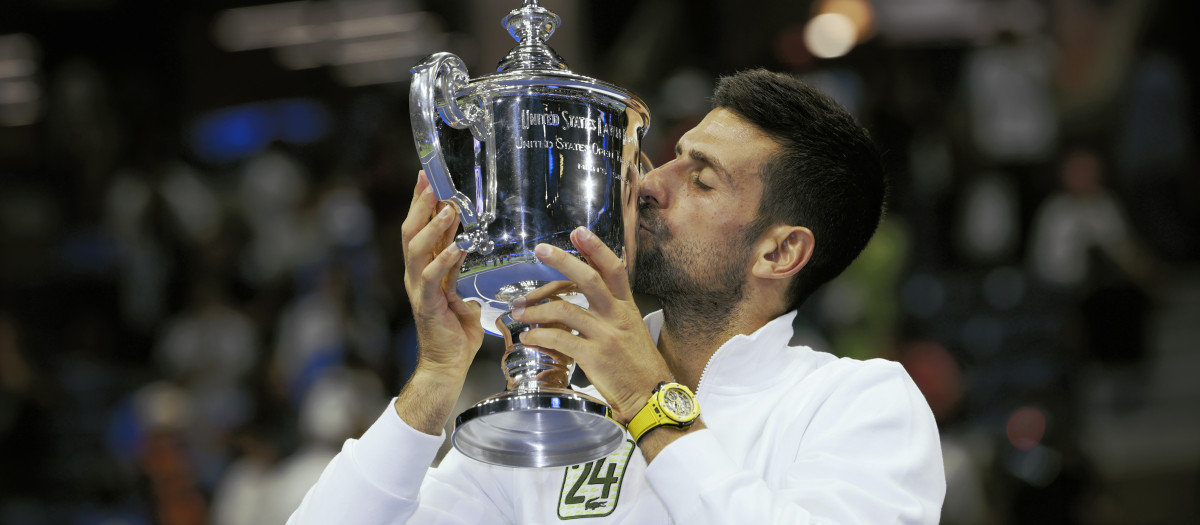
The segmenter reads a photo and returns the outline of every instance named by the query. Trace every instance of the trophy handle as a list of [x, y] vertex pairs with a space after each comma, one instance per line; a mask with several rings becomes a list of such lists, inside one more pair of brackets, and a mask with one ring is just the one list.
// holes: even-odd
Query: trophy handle
[[487, 219], [477, 216], [472, 202], [467, 196], [457, 190], [450, 176], [437, 131], [437, 119], [457, 129], [470, 128], [476, 140], [486, 141], [486, 132], [482, 118], [478, 118], [478, 109], [473, 106], [460, 106], [454, 97], [467, 85], [468, 77], [465, 65], [458, 56], [445, 52], [439, 52], [432, 55], [414, 67], [409, 99], [410, 117], [415, 144], [423, 168], [437, 198], [441, 201], [449, 201], [458, 211], [464, 232], [456, 237], [456, 245], [465, 252], [477, 252], [487, 255], [494, 249], [494, 242], [490, 240], [484, 227]]

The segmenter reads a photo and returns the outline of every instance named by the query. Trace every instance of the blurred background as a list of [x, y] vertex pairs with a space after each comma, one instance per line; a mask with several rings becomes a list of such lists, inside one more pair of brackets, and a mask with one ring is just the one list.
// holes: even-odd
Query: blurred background
[[[408, 68], [429, 52], [459, 53], [475, 77], [490, 71], [513, 44], [499, 21], [517, 0], [307, 0], [267, 4], [260, 0], [5, 0], [0, 8], [0, 524], [281, 524], [344, 440], [371, 424], [412, 371], [415, 344], [402, 279], [399, 232], [418, 169], [407, 112]], [[675, 139], [705, 114], [714, 77], [757, 65], [794, 74], [833, 95], [874, 133], [895, 180], [888, 216], [863, 258], [804, 307], [795, 340], [842, 356], [891, 358], [904, 364], [929, 400], [942, 430], [948, 486], [943, 523], [1179, 524], [1200, 520], [1200, 266], [1200, 175], [1197, 170], [1195, 3], [1178, 0], [647, 0], [545, 1], [565, 21], [550, 43], [577, 72], [625, 86], [647, 100], [654, 118], [644, 148], [657, 163], [670, 158]], [[502, 390], [498, 342], [487, 342], [463, 403]]]

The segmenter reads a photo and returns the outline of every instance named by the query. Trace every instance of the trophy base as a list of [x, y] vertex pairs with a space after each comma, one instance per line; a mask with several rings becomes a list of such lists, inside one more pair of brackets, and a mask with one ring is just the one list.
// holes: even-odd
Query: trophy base
[[484, 399], [458, 416], [452, 435], [452, 443], [463, 455], [490, 464], [511, 467], [536, 468], [570, 466], [602, 458], [614, 452], [625, 440], [624, 428], [608, 416], [611, 408], [595, 398], [568, 389], [542, 389], [528, 392], [506, 391]]

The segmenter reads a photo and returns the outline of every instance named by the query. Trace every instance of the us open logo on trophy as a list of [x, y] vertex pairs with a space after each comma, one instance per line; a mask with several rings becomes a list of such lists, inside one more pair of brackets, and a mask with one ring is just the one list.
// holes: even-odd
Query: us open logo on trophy
[[[637, 181], [641, 167], [641, 144], [651, 116], [640, 98], [614, 85], [570, 72], [563, 60], [545, 43], [562, 20], [532, 0], [525, 0], [523, 7], [510, 12], [502, 22], [518, 43], [500, 62], [496, 72], [470, 80], [461, 58], [447, 52], [433, 54], [414, 68], [409, 102], [414, 138], [423, 167], [438, 199], [453, 204], [464, 228], [455, 241], [467, 254], [457, 279], [456, 291], [464, 298], [482, 303], [482, 325], [491, 334], [505, 337], [506, 350], [501, 366], [508, 380], [506, 390], [481, 401], [457, 417], [451, 441], [466, 456], [492, 464], [517, 467], [549, 467], [581, 464], [609, 456], [625, 443], [624, 428], [611, 418], [611, 409], [601, 401], [570, 389], [569, 378], [575, 364], [565, 357], [521, 344], [515, 335], [530, 328], [508, 316], [515, 299], [547, 283], [565, 280], [565, 276], [534, 258], [533, 247], [545, 242], [579, 256], [568, 238], [571, 230], [584, 225], [628, 263], [626, 249], [635, 246], [624, 224], [636, 224]], [[561, 298], [586, 308], [586, 298], [567, 294]]]

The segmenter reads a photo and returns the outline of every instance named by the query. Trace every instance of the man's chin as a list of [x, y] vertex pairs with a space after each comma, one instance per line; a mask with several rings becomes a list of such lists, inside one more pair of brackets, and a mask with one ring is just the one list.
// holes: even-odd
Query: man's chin
[[656, 282], [652, 279], [647, 279], [654, 272], [647, 272], [643, 268], [641, 272], [637, 267], [631, 270], [630, 279], [631, 291], [636, 294], [653, 297], [657, 299], [661, 299], [661, 293], [663, 288], [660, 283]]

